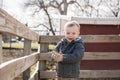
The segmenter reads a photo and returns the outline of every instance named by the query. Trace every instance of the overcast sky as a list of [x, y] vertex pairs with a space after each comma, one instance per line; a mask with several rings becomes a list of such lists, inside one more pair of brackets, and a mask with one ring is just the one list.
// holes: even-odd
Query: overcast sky
[[31, 20], [28, 15], [29, 13], [30, 12], [25, 12], [24, 5], [24, 3], [28, 0], [3, 0], [3, 4], [2, 8], [15, 18], [19, 20], [20, 21], [25, 24], [27, 22], [31, 22]]
[[22, 10], [21, 6], [22, 7], [25, 1], [26, 0], [3, 0], [3, 7], [1, 7], [11, 14], [11, 13], [15, 14], [13, 13], [20, 14]]

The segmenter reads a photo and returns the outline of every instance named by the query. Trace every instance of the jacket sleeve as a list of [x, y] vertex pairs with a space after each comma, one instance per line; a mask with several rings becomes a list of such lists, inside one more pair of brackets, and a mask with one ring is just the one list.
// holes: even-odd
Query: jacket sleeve
[[[54, 50], [57, 52], [59, 52], [60, 44], [62, 43], [58, 42]], [[53, 56], [53, 54], [51, 54], [50, 61], [54, 61]]]
[[80, 61], [84, 55], [84, 47], [82, 41], [81, 43], [77, 43], [75, 47], [75, 49], [74, 49], [72, 54], [63, 54], [63, 61], [60, 63], [75, 63]]
[[60, 52], [60, 48], [61, 42], [62, 41], [58, 42], [55, 48], [56, 53], [57, 52]]

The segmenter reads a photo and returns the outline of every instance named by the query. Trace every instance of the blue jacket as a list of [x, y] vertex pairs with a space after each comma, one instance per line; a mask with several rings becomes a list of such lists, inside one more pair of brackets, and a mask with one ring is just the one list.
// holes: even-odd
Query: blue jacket
[[58, 63], [57, 68], [57, 76], [67, 78], [78, 78], [80, 74], [80, 62], [84, 54], [84, 47], [81, 37], [80, 37], [75, 40], [71, 41], [71, 43], [67, 44], [67, 42], [65, 38], [61, 39], [61, 40], [57, 45], [55, 49], [55, 51], [56, 51], [62, 54], [63, 56], [63, 61]]

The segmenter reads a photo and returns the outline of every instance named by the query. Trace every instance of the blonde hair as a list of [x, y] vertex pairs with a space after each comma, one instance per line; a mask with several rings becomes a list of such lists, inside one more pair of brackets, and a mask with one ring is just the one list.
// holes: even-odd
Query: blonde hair
[[78, 22], [76, 21], [71, 21], [67, 22], [64, 26], [64, 28], [69, 27], [77, 26], [79, 30], [80, 28], [80, 26]]

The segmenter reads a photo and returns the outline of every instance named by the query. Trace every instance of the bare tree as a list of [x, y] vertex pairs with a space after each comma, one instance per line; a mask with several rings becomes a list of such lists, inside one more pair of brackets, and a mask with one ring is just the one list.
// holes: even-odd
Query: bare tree
[[94, 16], [99, 17], [100, 13], [99, 15], [99, 7], [102, 3], [102, 0], [99, 0], [95, 1], [95, 2], [94, 4], [94, 0], [82, 0], [75, 2], [76, 4], [74, 5], [78, 8], [79, 6], [80, 9], [80, 13], [81, 11], [83, 16], [83, 14], [86, 15], [87, 17], [91, 17]]
[[46, 14], [48, 18], [49, 27], [48, 28], [45, 24], [41, 24], [41, 23], [36, 26], [38, 26], [42, 25], [48, 29], [48, 30], [52, 32], [53, 35], [55, 35], [55, 33], [53, 29], [50, 15], [47, 9], [48, 7], [45, 5], [44, 0], [33, 0], [25, 4], [27, 7], [30, 6], [37, 6], [39, 9], [34, 10], [34, 14], [33, 12], [34, 15], [40, 11], [42, 8]]
[[[32, 0], [30, 1], [26, 4], [27, 8], [29, 6], [37, 7], [36, 6], [38, 7], [34, 9], [34, 13], [32, 14], [36, 15], [34, 14], [41, 12], [39, 11], [43, 10], [47, 16], [48, 20], [47, 20], [49, 25], [44, 24], [40, 23], [36, 26], [38, 26], [42, 25], [43, 26], [48, 30], [50, 31], [50, 33], [51, 31], [54, 36], [55, 34], [52, 21], [52, 16], [51, 16], [52, 14], [48, 11], [50, 11], [49, 9], [51, 8], [58, 11], [61, 15], [67, 15], [68, 13], [68, 8], [73, 5], [77, 6], [74, 8], [79, 9], [77, 8], [81, 9], [77, 11], [80, 11], [76, 13], [78, 14], [85, 15], [85, 16], [90, 17], [95, 16], [93, 17], [98, 17], [102, 16], [106, 17], [104, 15], [107, 13], [108, 16], [108, 12], [104, 10], [103, 6], [104, 7], [108, 7], [113, 15], [116, 17], [118, 17], [120, 12], [120, 0], [95, 0], [97, 1], [91, 0]], [[76, 14], [75, 11], [74, 13]]]
[[54, 0], [50, 1], [49, 5], [50, 7], [54, 7], [54, 8], [58, 9], [61, 15], [67, 15], [68, 7], [70, 4], [73, 4], [77, 2], [77, 0], [68, 0], [70, 1], [66, 0], [61, 0], [61, 2], [58, 0]]
[[75, 0], [68, 0], [70, 1], [64, 0], [59, 1], [61, 0], [46, 0], [48, 1], [44, 0], [32, 0], [30, 1], [25, 4], [26, 6], [27, 7], [32, 6], [36, 6], [40, 9], [35, 9], [34, 11], [34, 15], [37, 13], [42, 9], [44, 10], [48, 18], [49, 28], [47, 25], [43, 24], [41, 24], [41, 23], [36, 26], [38, 26], [42, 25], [48, 29], [48, 30], [52, 32], [53, 35], [55, 35], [55, 33], [53, 29], [51, 18], [49, 13], [48, 8], [53, 7], [53, 8], [58, 10], [59, 11], [61, 15], [67, 15], [68, 7], [70, 4], [73, 4], [77, 1]]
[[110, 10], [112, 14], [116, 17], [118, 17], [120, 12], [120, 0], [106, 0], [104, 1], [106, 5]]

